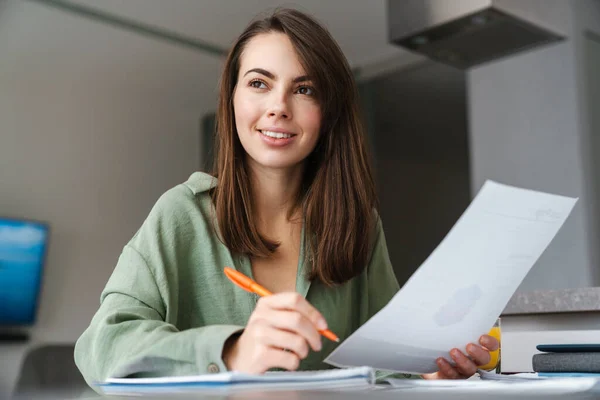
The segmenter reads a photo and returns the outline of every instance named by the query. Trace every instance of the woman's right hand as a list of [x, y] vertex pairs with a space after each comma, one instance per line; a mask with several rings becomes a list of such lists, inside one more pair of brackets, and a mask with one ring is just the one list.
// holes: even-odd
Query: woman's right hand
[[223, 353], [223, 359], [228, 369], [248, 373], [259, 374], [276, 367], [288, 370], [297, 370], [300, 360], [305, 358], [309, 352], [309, 347], [316, 351], [321, 351], [321, 338], [317, 329], [327, 329], [327, 324], [320, 312], [306, 301], [300, 294], [293, 292], [286, 292], [260, 298], [242, 334], [226, 344]]

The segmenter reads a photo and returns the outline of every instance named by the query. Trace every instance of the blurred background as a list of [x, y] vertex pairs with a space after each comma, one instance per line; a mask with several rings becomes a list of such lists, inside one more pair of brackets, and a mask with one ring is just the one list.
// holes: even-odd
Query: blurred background
[[[291, 6], [310, 13], [324, 23], [341, 46], [355, 72], [374, 159], [384, 227], [391, 259], [400, 284], [405, 282], [443, 238], [487, 178], [508, 184], [580, 198], [571, 216], [520, 287], [519, 291], [600, 286], [600, 210], [599, 205], [600, 167], [600, 1], [596, 0], [418, 0], [300, 0], [285, 3], [271, 0], [0, 0], [0, 318], [0, 398], [7, 398], [18, 384], [22, 365], [29, 351], [47, 343], [72, 345], [86, 327], [99, 304], [99, 296], [123, 248], [161, 194], [210, 164], [218, 80], [228, 47], [254, 16], [279, 6]], [[28, 267], [16, 270], [10, 249], [18, 248], [27, 253]], [[17, 293], [25, 308], [21, 317], [7, 313]]]

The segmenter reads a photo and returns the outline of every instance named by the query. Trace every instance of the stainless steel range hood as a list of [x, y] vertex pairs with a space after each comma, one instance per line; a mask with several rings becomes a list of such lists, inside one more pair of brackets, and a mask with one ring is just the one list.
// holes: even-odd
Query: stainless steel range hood
[[[470, 67], [562, 39], [565, 35], [560, 26], [553, 21], [552, 11], [544, 10], [544, 2], [533, 0], [388, 0], [388, 21], [389, 39], [394, 43], [438, 61], [461, 69]], [[553, 2], [546, 2], [546, 6], [551, 8]]]

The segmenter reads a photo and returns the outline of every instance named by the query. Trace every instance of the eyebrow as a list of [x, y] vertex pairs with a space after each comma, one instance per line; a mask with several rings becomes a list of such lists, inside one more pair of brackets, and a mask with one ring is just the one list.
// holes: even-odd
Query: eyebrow
[[[276, 79], [276, 76], [272, 73], [264, 69], [260, 68], [252, 68], [245, 73], [244, 76], [252, 72], [255, 72], [263, 75], [269, 78], [270, 79]], [[307, 75], [303, 75], [297, 77], [292, 80], [293, 83], [305, 82], [310, 80], [310, 77]]]

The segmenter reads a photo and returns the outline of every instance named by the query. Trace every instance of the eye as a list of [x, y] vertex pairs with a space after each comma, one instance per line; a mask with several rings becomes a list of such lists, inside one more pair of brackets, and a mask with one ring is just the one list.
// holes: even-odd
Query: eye
[[301, 86], [297, 89], [297, 93], [310, 96], [314, 95], [314, 88], [310, 86]]
[[261, 80], [259, 79], [255, 79], [249, 82], [249, 86], [250, 86], [257, 89], [262, 89], [266, 88], [266, 84]]

